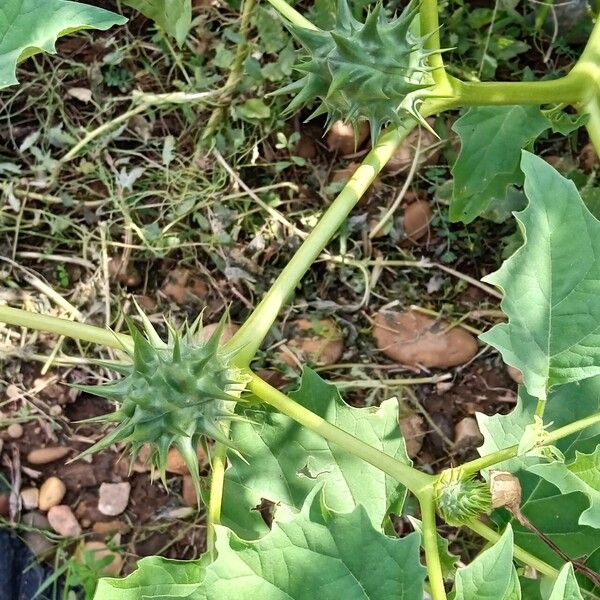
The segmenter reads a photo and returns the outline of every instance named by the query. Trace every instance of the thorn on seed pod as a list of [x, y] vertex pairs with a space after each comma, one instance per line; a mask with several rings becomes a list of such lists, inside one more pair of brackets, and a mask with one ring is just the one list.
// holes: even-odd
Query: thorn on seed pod
[[204, 438], [210, 438], [232, 446], [221, 425], [224, 420], [244, 419], [233, 412], [234, 403], [239, 402], [249, 380], [248, 374], [231, 364], [234, 353], [222, 351], [221, 341], [226, 324], [225, 316], [209, 337], [204, 340], [201, 320], [179, 329], [169, 327], [168, 342], [163, 341], [146, 316], [140, 312], [143, 331], [128, 320], [128, 325], [134, 342], [130, 365], [123, 370], [124, 377], [112, 384], [100, 386], [77, 386], [83, 391], [113, 400], [119, 406], [115, 412], [89, 421], [115, 423], [116, 427], [103, 439], [81, 454], [80, 458], [101, 450], [115, 443], [122, 442], [131, 444], [131, 465], [143, 449], [151, 448], [150, 459], [153, 469], [157, 470], [165, 484], [168, 454], [171, 448], [176, 448], [187, 465], [197, 496], [201, 498], [201, 481], [199, 473], [198, 450]]
[[294, 97], [286, 110], [290, 113], [319, 99], [321, 103], [308, 119], [325, 114], [328, 129], [341, 118], [353, 127], [357, 139], [362, 121], [368, 122], [372, 140], [376, 141], [382, 127], [388, 123], [401, 125], [407, 116], [411, 116], [430, 128], [417, 109], [423, 99], [433, 95], [434, 82], [428, 60], [432, 52], [425, 47], [428, 36], [420, 36], [418, 28], [418, 2], [414, 0], [396, 17], [388, 19], [380, 2], [373, 7], [363, 24], [354, 17], [347, 0], [338, 0], [334, 28], [329, 31], [306, 29], [287, 22], [287, 27], [306, 51], [307, 57], [295, 68], [305, 75], [301, 79], [279, 90], [275, 94], [294, 93]]
[[464, 478], [460, 468], [455, 469], [451, 468], [443, 472], [439, 477], [434, 487], [435, 499], [438, 512], [445, 522], [453, 526], [461, 526], [484, 514], [490, 513], [492, 507], [490, 487], [486, 482], [477, 480], [472, 477]]

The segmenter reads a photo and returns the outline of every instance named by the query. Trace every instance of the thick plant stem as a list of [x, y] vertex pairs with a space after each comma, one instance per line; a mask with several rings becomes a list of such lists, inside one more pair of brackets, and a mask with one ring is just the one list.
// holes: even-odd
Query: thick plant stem
[[[228, 449], [226, 445], [218, 442], [215, 444], [214, 451], [211, 462], [211, 476], [209, 500], [207, 510], [207, 550], [215, 559], [215, 532], [214, 525], [220, 524], [221, 520], [221, 511], [223, 495], [223, 491]], [[224, 435], [229, 436], [230, 423], [225, 421], [220, 425]]]
[[[461, 474], [466, 478], [490, 467], [515, 457], [518, 455], [518, 445], [514, 445], [468, 462], [460, 467]], [[600, 424], [600, 412], [588, 417], [581, 419], [548, 433], [539, 445], [548, 445], [568, 436], [594, 425]]]
[[450, 77], [451, 84], [457, 97], [457, 106], [504, 105], [512, 105], [523, 104], [527, 105], [558, 104], [563, 104], [577, 105], [582, 99], [586, 85], [586, 78], [574, 71], [559, 79], [524, 82], [464, 82]]
[[248, 366], [271, 327], [284, 303], [291, 296], [299, 282], [345, 220], [352, 209], [371, 184], [401, 142], [416, 125], [416, 121], [412, 120], [405, 127], [388, 130], [371, 151], [296, 253], [282, 271], [263, 299], [236, 334], [226, 345], [230, 349], [239, 349], [235, 359], [239, 366]]
[[[520, 547], [516, 545], [513, 548], [514, 557], [521, 562], [536, 569], [540, 573], [553, 579], [557, 578], [558, 571], [546, 563]], [[470, 529], [488, 541], [495, 543], [500, 539], [501, 534], [476, 519], [465, 525]]]
[[280, 14], [294, 25], [308, 29], [315, 30], [319, 29], [314, 24], [307, 19], [299, 12], [283, 0], [267, 0], [277, 11]]
[[425, 45], [426, 49], [437, 51], [429, 57], [429, 64], [433, 69], [432, 73], [435, 83], [439, 86], [445, 85], [447, 81], [447, 77], [440, 48], [439, 17], [438, 4], [438, 0], [421, 0], [420, 11], [420, 28], [422, 36], [428, 36]]
[[434, 498], [434, 492], [431, 487], [422, 491], [418, 498], [421, 510], [423, 545], [425, 552], [426, 563], [430, 588], [430, 594], [434, 600], [446, 600], [446, 595], [442, 570], [438, 548], [437, 537], [436, 512]]
[[422, 472], [388, 455], [339, 428], [297, 403], [253, 373], [249, 371], [251, 378], [248, 389], [263, 401], [308, 429], [316, 433], [325, 439], [374, 466], [392, 477], [416, 495], [420, 494], [424, 489], [432, 486], [435, 477]]
[[133, 340], [129, 335], [121, 334], [99, 327], [83, 324], [69, 320], [40, 314], [4, 306], [0, 306], [0, 322], [7, 324], [66, 336], [71, 338], [90, 342], [120, 350], [129, 351], [133, 350]]

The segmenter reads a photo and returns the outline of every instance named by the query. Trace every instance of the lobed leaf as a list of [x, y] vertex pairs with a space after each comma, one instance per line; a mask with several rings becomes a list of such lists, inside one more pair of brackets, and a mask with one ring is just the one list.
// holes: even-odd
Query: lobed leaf
[[483, 552], [468, 565], [457, 570], [456, 574], [453, 600], [519, 600], [521, 596], [520, 584], [513, 563], [513, 532], [509, 524], [501, 537], [493, 546]]
[[40, 52], [56, 54], [55, 41], [62, 36], [83, 29], [94, 29], [105, 30], [117, 24], [124, 24], [128, 19], [114, 13], [100, 8], [66, 0], [3, 0], [0, 15], [0, 89], [18, 83], [16, 76], [16, 66], [18, 62]]
[[509, 320], [481, 336], [482, 340], [498, 349], [506, 362], [523, 372], [524, 383], [529, 393], [539, 398], [546, 398], [547, 390], [553, 386], [584, 379], [600, 373], [600, 306], [596, 300], [600, 290], [600, 224], [587, 209], [572, 181], [565, 178], [543, 160], [527, 152], [523, 152], [521, 166], [525, 176], [525, 192], [530, 202], [523, 211], [515, 215], [521, 227], [525, 242], [496, 272], [484, 279], [504, 291], [502, 307]]
[[191, 0], [123, 0], [123, 3], [139, 11], [145, 16], [153, 21], [168, 34], [175, 39], [180, 46], [183, 44], [191, 27], [192, 15], [191, 4]]
[[425, 570], [419, 559], [420, 536], [416, 532], [402, 539], [390, 538], [373, 528], [370, 518], [361, 506], [346, 514], [331, 512], [319, 499], [320, 494], [312, 493], [300, 512], [290, 520], [276, 520], [270, 533], [256, 542], [243, 541], [227, 528], [217, 527], [217, 559], [210, 564], [194, 561], [187, 563], [155, 558], [140, 560], [137, 572], [123, 580], [102, 580], [94, 600], [132, 600], [136, 598], [187, 598], [195, 600], [239, 600], [243, 598], [255, 598], [263, 600], [336, 600], [347, 598], [354, 600], [388, 600], [392, 598], [414, 599], [423, 597]]
[[576, 452], [576, 458], [572, 463], [568, 464], [558, 461], [530, 466], [529, 471], [538, 475], [558, 487], [563, 494], [574, 492], [581, 492], [586, 496], [589, 502], [589, 508], [582, 512], [578, 520], [579, 524], [600, 529], [600, 446], [597, 446], [593, 453], [587, 454]]
[[[263, 407], [259, 413], [247, 412], [243, 414], [252, 422], [234, 422], [232, 429], [232, 442], [240, 453], [231, 455], [224, 486], [223, 522], [245, 539], [255, 539], [269, 531], [261, 515], [255, 508], [263, 499], [299, 510], [308, 495], [316, 485], [323, 485], [325, 502], [332, 509], [340, 512], [349, 511], [361, 504], [375, 527], [379, 527], [389, 511], [400, 512], [406, 489], [379, 470], [327, 441], [278, 412]], [[335, 425], [399, 460], [409, 463], [397, 421], [397, 402], [393, 400], [384, 401], [379, 407], [356, 409], [343, 402], [336, 387], [325, 382], [312, 370], [304, 369], [300, 388], [290, 395], [294, 400]]]
[[519, 168], [520, 152], [551, 125], [537, 106], [513, 106], [484, 106], [471, 108], [457, 120], [453, 127], [461, 139], [461, 151], [452, 171], [454, 178], [453, 194], [450, 209], [450, 219], [454, 221], [471, 222], [491, 205], [492, 201], [504, 201], [509, 186], [519, 184], [524, 180]]

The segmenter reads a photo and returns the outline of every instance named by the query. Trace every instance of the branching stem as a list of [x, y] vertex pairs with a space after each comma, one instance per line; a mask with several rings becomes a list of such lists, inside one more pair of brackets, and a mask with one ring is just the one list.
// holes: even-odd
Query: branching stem
[[[515, 457], [518, 455], [518, 444], [510, 447], [497, 451], [466, 463], [460, 467], [461, 471], [465, 478], [474, 475], [480, 471]], [[540, 445], [549, 445], [563, 438], [600, 423], [600, 412], [587, 417], [573, 422], [547, 434], [544, 438]]]

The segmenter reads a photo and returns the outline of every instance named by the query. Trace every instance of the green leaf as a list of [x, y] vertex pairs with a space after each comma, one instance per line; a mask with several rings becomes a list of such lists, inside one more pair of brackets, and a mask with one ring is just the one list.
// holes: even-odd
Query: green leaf
[[548, 600], [583, 600], [574, 572], [572, 563], [566, 563], [560, 571], [559, 575], [556, 580]]
[[453, 600], [519, 600], [521, 597], [519, 581], [512, 561], [513, 553], [513, 534], [512, 529], [509, 524], [501, 537], [492, 547], [484, 551], [468, 565], [457, 570], [456, 574]]
[[552, 109], [540, 111], [549, 120], [553, 133], [559, 133], [566, 136], [584, 125], [589, 121], [589, 114], [572, 114], [566, 113], [559, 108], [552, 108]]
[[204, 576], [205, 565], [208, 561], [206, 556], [194, 561], [176, 561], [157, 556], [150, 556], [138, 561], [136, 571], [124, 578], [100, 578], [93, 600], [139, 600], [149, 598], [167, 600], [190, 597], [193, 592], [197, 591]]
[[585, 454], [576, 452], [576, 459], [570, 464], [554, 461], [549, 463], [530, 466], [529, 471], [538, 475], [557, 486], [564, 495], [572, 492], [581, 492], [589, 499], [589, 508], [582, 513], [579, 519], [579, 524], [600, 529], [600, 446], [598, 446], [592, 454]]
[[132, 600], [142, 598], [210, 600], [239, 600], [243, 598], [254, 598], [260, 600], [337, 600], [344, 598], [355, 600], [387, 600], [391, 598], [422, 599], [425, 570], [420, 563], [420, 537], [416, 532], [402, 539], [389, 537], [374, 529], [368, 516], [361, 506], [349, 513], [341, 514], [330, 511], [319, 499], [320, 494], [313, 494], [307, 501], [301, 512], [288, 520], [276, 518], [272, 531], [256, 542], [245, 542], [224, 526], [217, 526], [216, 548], [218, 556], [213, 563], [205, 565], [198, 561], [186, 563], [155, 558], [140, 561], [137, 572], [123, 580], [102, 580], [94, 600]]
[[[547, 535], [572, 559], [589, 557], [585, 562], [591, 569], [600, 570], [600, 537], [597, 530], [579, 523], [582, 513], [589, 509], [590, 503], [586, 496], [580, 492], [562, 493], [558, 486], [560, 482], [551, 483], [533, 472], [534, 465], [546, 464], [540, 456], [522, 456], [494, 465], [494, 469], [510, 471], [518, 475], [522, 488], [521, 510], [536, 527]], [[551, 424], [550, 431], [600, 412], [600, 377], [593, 377], [578, 383], [567, 384], [550, 390], [544, 416], [546, 422]], [[533, 420], [537, 399], [526, 392], [525, 388], [521, 385], [517, 407], [509, 415], [477, 416], [484, 443], [478, 450], [482, 456], [518, 443], [526, 428]], [[591, 454], [600, 443], [600, 425], [595, 425], [555, 442], [558, 449], [563, 452], [567, 463], [573, 462], [579, 453]], [[564, 563], [536, 534], [513, 521], [515, 542], [541, 559], [558, 568]], [[504, 525], [511, 517], [504, 511], [497, 511], [493, 519]]]
[[270, 114], [271, 114], [270, 109], [261, 99], [255, 98], [247, 100], [237, 108], [239, 114], [242, 118], [251, 120], [258, 119], [264, 119], [269, 118]]
[[515, 215], [524, 235], [525, 243], [494, 273], [484, 279], [503, 290], [502, 308], [509, 320], [481, 336], [482, 340], [500, 351], [506, 363], [517, 368], [523, 373], [524, 383], [529, 393], [539, 398], [545, 398], [550, 387], [584, 379], [600, 373], [600, 312], [597, 301], [600, 288], [600, 224], [586, 208], [574, 184], [541, 159], [523, 151], [522, 168], [525, 174], [525, 192], [529, 200], [528, 208]]
[[452, 129], [460, 136], [462, 146], [459, 156], [452, 170], [454, 177], [453, 195], [450, 208], [450, 220], [455, 221], [470, 222], [489, 207], [493, 199], [504, 199], [508, 186], [522, 183], [522, 174], [519, 169], [520, 151], [533, 141], [549, 126], [549, 122], [541, 113], [538, 106], [518, 106], [488, 106], [471, 108], [457, 120]]
[[[232, 439], [240, 455], [232, 453], [225, 480], [223, 510], [223, 523], [248, 540], [266, 534], [267, 528], [259, 512], [253, 509], [264, 499], [300, 510], [307, 496], [316, 485], [323, 484], [325, 503], [332, 509], [341, 512], [349, 511], [359, 504], [363, 505], [374, 526], [379, 527], [390, 509], [399, 512], [405, 495], [405, 489], [389, 476], [346, 452], [276, 411], [265, 408], [258, 413], [248, 411], [243, 413], [251, 422], [234, 422], [232, 429]], [[335, 386], [326, 383], [312, 370], [304, 369], [300, 389], [291, 393], [290, 397], [326, 420], [386, 453], [404, 462], [409, 463], [397, 422], [397, 403], [394, 399], [383, 402], [381, 406], [361, 409], [351, 408], [343, 402]]]
[[81, 29], [94, 29], [105, 30], [117, 24], [124, 24], [128, 19], [104, 9], [64, 0], [3, 0], [1, 8], [0, 29], [0, 89], [18, 83], [16, 76], [16, 63], [39, 52], [56, 53], [55, 44], [57, 38]]
[[415, 533], [401, 539], [390, 538], [374, 529], [369, 516], [360, 505], [350, 513], [342, 514], [332, 512], [309, 497], [301, 513], [289, 521], [275, 521], [272, 531], [256, 542], [244, 542], [227, 529], [218, 527], [216, 548], [219, 555], [216, 561], [208, 567], [201, 595], [194, 596], [194, 600], [238, 600], [242, 598], [256, 598], [272, 600], [338, 600], [342, 598], [372, 600], [387, 600], [391, 598], [422, 598], [425, 570], [419, 562], [420, 536]]
[[191, 26], [192, 15], [191, 6], [191, 0], [123, 0], [123, 3], [141, 12], [143, 15], [152, 20], [169, 35], [175, 39], [180, 46], [183, 45]]

